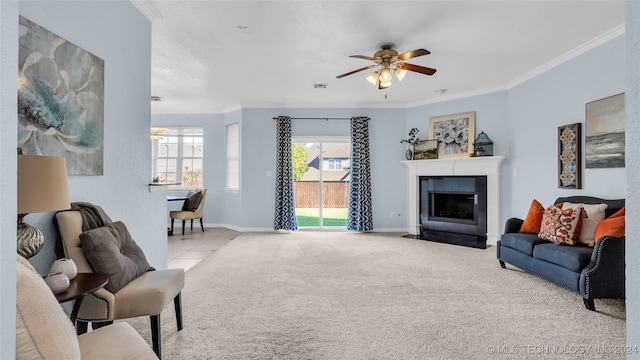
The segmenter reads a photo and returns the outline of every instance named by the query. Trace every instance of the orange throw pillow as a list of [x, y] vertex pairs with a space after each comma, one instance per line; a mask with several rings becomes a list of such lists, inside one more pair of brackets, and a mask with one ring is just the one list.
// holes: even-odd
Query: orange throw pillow
[[542, 224], [542, 219], [545, 209], [538, 201], [534, 199], [531, 204], [526, 217], [520, 229], [519, 233], [529, 233], [536, 234], [540, 232], [541, 222]]
[[606, 236], [612, 236], [621, 238], [625, 236], [625, 206], [623, 208], [604, 220], [599, 223], [596, 228], [595, 235], [595, 241], [597, 242], [601, 237]]

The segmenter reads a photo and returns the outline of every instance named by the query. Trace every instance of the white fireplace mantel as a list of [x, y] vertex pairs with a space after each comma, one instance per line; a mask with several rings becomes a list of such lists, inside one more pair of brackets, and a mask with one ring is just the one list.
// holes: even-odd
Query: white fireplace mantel
[[499, 191], [500, 167], [505, 157], [499, 156], [487, 156], [485, 157], [472, 157], [426, 160], [418, 160], [402, 161], [408, 168], [408, 183], [409, 187], [408, 210], [408, 233], [418, 236], [420, 227], [419, 177], [424, 176], [487, 176], [487, 245], [496, 245], [500, 235], [500, 206]]

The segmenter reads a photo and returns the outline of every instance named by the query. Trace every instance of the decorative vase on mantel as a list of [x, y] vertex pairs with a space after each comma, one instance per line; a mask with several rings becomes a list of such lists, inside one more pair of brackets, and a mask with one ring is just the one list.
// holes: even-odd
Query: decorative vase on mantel
[[407, 139], [403, 139], [399, 142], [401, 143], [405, 143], [409, 146], [405, 153], [405, 156], [407, 160], [413, 160], [414, 156], [414, 146], [420, 141], [418, 137], [417, 138], [417, 134], [420, 130], [416, 128], [412, 128], [409, 132], [409, 136]]
[[406, 160], [413, 160], [413, 146], [410, 146], [410, 148], [407, 148], [406, 153], [405, 151]]

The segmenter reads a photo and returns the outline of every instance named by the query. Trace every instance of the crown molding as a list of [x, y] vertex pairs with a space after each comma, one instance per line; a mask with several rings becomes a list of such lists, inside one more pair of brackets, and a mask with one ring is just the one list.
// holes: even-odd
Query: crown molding
[[538, 67], [524, 74], [509, 82], [505, 86], [506, 89], [510, 89], [527, 81], [537, 76], [585, 53], [615, 38], [624, 34], [625, 30], [625, 23], [623, 23], [591, 40]]
[[146, 17], [152, 22], [158, 19], [162, 18], [161, 14], [154, 8], [148, 0], [130, 0], [131, 3]]

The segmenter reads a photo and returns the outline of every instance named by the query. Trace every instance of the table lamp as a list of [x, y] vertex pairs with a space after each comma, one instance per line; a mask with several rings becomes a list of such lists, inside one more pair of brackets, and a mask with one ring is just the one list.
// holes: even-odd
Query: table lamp
[[44, 244], [44, 236], [40, 230], [23, 222], [25, 216], [30, 213], [56, 211], [70, 208], [70, 204], [65, 159], [60, 157], [22, 155], [19, 148], [17, 164], [17, 210], [18, 214], [17, 233], [17, 253], [27, 258], [35, 256]]

